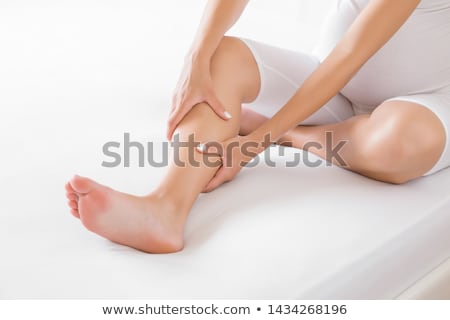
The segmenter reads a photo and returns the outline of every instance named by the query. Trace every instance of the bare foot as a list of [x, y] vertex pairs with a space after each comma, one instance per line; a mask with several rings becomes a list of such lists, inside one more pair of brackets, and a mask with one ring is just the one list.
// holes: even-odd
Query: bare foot
[[80, 218], [84, 226], [89, 230], [112, 241], [150, 253], [166, 253], [180, 251], [183, 247], [183, 222], [178, 218], [176, 212], [170, 203], [155, 196], [139, 197], [121, 193], [83, 177], [76, 176], [66, 184], [66, 194], [71, 212], [75, 217]]

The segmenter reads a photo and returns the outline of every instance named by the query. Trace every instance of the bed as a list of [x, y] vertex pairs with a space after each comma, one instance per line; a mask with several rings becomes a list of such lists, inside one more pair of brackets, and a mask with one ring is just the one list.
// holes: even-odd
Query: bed
[[[246, 168], [235, 181], [210, 194], [200, 196], [190, 216], [185, 234], [186, 246], [182, 252], [166, 255], [146, 254], [108, 241], [88, 232], [69, 214], [64, 196], [64, 183], [75, 173], [89, 176], [123, 191], [139, 194], [147, 193], [164, 173], [164, 169], [147, 166], [140, 168], [135, 161], [130, 167], [104, 168], [102, 146], [109, 141], [122, 141], [126, 131], [135, 141], [163, 142], [168, 101], [187, 41], [167, 48], [166, 36], [174, 36], [177, 24], [187, 22], [182, 19], [162, 37], [153, 31], [162, 20], [155, 21], [147, 18], [153, 9], [146, 1], [116, 2], [106, 7], [100, 2], [72, 2], [73, 6], [58, 6], [43, 0], [40, 5], [6, 1], [0, 15], [0, 38], [5, 49], [0, 54], [0, 86], [3, 90], [0, 96], [0, 148], [2, 155], [0, 181], [0, 299], [305, 299], [450, 299], [450, 169], [400, 186], [373, 181], [339, 168], [322, 165], [313, 169], [300, 162], [296, 167], [286, 167], [286, 160], [306, 156], [302, 151], [276, 147], [270, 149], [270, 158], [277, 164], [274, 169], [262, 160], [255, 168]], [[168, 1], [161, 9], [161, 17], [182, 5], [175, 1]], [[182, 32], [192, 33], [195, 26], [190, 26]], [[143, 41], [152, 36], [153, 42]]]

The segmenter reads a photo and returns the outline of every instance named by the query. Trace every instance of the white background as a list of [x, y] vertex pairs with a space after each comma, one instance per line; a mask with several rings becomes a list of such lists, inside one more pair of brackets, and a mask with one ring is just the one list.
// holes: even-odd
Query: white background
[[[133, 139], [140, 141], [164, 141], [168, 104], [183, 58], [195, 31], [205, 0], [140, 0], [38, 1], [0, 0], [0, 298], [113, 298], [150, 296], [143, 284], [150, 283], [163, 292], [149, 292], [170, 298], [177, 281], [195, 282], [195, 276], [184, 280], [182, 268], [188, 273], [204, 272], [217, 286], [230, 296], [249, 293], [234, 292], [227, 277], [217, 277], [214, 271], [221, 265], [239, 274], [238, 282], [251, 283], [252, 296], [290, 297], [313, 282], [348, 264], [368, 249], [385, 243], [400, 228], [422, 217], [420, 213], [449, 196], [445, 172], [402, 187], [389, 186], [334, 168], [325, 168], [320, 176], [311, 168], [295, 171], [273, 171], [249, 175], [236, 187], [224, 187], [197, 207], [191, 216], [197, 225], [188, 227], [188, 248], [181, 254], [192, 255], [187, 259], [177, 256], [160, 257], [143, 254], [111, 243], [85, 231], [79, 222], [70, 215], [66, 204], [64, 184], [75, 173], [86, 175], [122, 191], [139, 194], [148, 193], [164, 172], [164, 169], [138, 167], [109, 169], [101, 167], [103, 144], [112, 140], [121, 141], [124, 132], [130, 132]], [[308, 51], [312, 49], [327, 7], [337, 2], [328, 0], [253, 0], [239, 23], [230, 33], [293, 49]], [[421, 252], [419, 268], [412, 274], [405, 271], [414, 264], [387, 259], [383, 267], [397, 270], [394, 279], [407, 287], [442, 261], [431, 261], [434, 246]], [[249, 200], [236, 199], [255, 185], [263, 185], [270, 177], [278, 192], [274, 198], [272, 189], [258, 190], [250, 194]], [[382, 282], [372, 285], [389, 298], [399, 293], [397, 286], [387, 293]], [[150, 270], [167, 270], [175, 279], [170, 283]], [[225, 252], [241, 259], [236, 263], [217, 250], [220, 243]], [[252, 276], [262, 278], [269, 273], [259, 287], [253, 283]], [[187, 285], [183, 285], [176, 294], [186, 296]], [[255, 261], [267, 265], [267, 269], [254, 267]], [[300, 253], [291, 257], [292, 247], [284, 244], [290, 244]], [[267, 222], [256, 229], [255, 221]], [[285, 220], [277, 218], [282, 210]], [[250, 238], [246, 230], [255, 231]], [[353, 272], [347, 276], [358, 280]], [[372, 277], [366, 280], [376, 282], [378, 278]]]
[[[101, 166], [103, 144], [110, 140], [122, 141], [124, 132], [130, 132], [132, 139], [144, 141], [164, 141], [165, 127], [168, 105], [184, 56], [196, 29], [206, 1], [194, 0], [83, 0], [66, 1], [32, 0], [0, 0], [0, 260], [0, 297], [27, 297], [29, 292], [21, 290], [27, 282], [34, 283], [29, 289], [33, 297], [45, 296], [48, 278], [61, 285], [67, 279], [65, 262], [56, 256], [61, 248], [66, 248], [68, 253], [75, 248], [95, 254], [104, 250], [97, 236], [85, 231], [79, 222], [70, 216], [65, 197], [64, 184], [76, 173], [89, 176], [103, 183], [127, 192], [141, 194], [149, 192], [163, 173], [164, 169], [132, 167], [128, 168], [106, 169]], [[240, 21], [230, 33], [294, 49], [310, 50], [313, 46], [327, 1], [265, 0], [253, 0]], [[81, 243], [99, 244], [100, 248], [84, 247]], [[49, 266], [50, 260], [58, 265]], [[70, 297], [70, 292], [60, 293]]]
[[[61, 218], [55, 212], [66, 211], [63, 184], [75, 173], [93, 176], [103, 182], [131, 192], [147, 192], [162, 170], [105, 170], [99, 165], [103, 159], [100, 147], [109, 140], [121, 140], [124, 130], [137, 138], [164, 139], [164, 124], [171, 93], [176, 82], [183, 58], [196, 29], [205, 1], [195, 0], [186, 1], [176, 0], [140, 0], [38, 1], [0, 0], [0, 162], [0, 218], [28, 215], [31, 222], [39, 223], [49, 215], [54, 219]], [[281, 1], [253, 0], [230, 34], [252, 38], [291, 49], [312, 50], [328, 1], [286, 0]], [[28, 239], [23, 238], [13, 241], [13, 246], [27, 246]]]

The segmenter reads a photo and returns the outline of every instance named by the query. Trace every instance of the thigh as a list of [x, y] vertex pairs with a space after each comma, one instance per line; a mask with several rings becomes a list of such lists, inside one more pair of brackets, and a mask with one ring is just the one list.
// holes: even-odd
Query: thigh
[[[319, 60], [314, 56], [307, 54], [279, 48], [246, 39], [241, 39], [250, 49], [258, 66], [261, 79], [260, 91], [256, 100], [244, 106], [268, 118], [272, 117], [295, 93], [305, 80], [319, 66]], [[334, 123], [348, 119], [354, 115], [351, 103], [342, 95], [338, 94], [325, 105], [301, 124], [306, 125], [316, 125]]]

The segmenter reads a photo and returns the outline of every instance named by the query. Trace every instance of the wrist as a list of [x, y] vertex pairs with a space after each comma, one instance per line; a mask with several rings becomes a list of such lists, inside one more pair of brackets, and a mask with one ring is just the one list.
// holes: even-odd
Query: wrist
[[203, 68], [209, 68], [212, 55], [207, 52], [207, 51], [200, 48], [194, 48], [196, 49], [191, 49], [186, 56], [185, 59], [187, 61], [192, 65], [196, 67]]
[[271, 137], [269, 133], [265, 133], [262, 131], [256, 130], [247, 136], [248, 140], [254, 142], [258, 145], [257, 150], [258, 153], [262, 152], [270, 146], [274, 142]]

